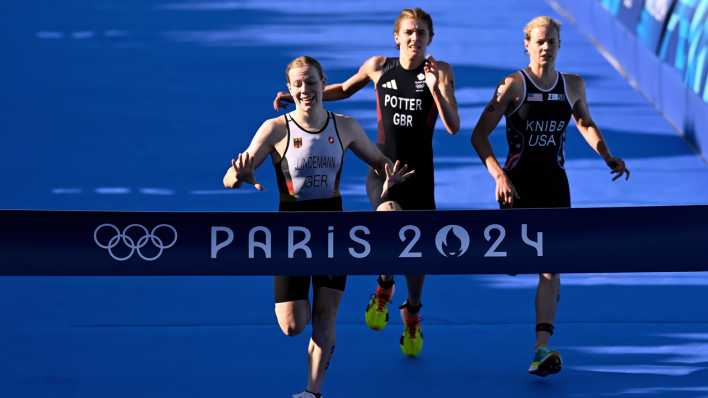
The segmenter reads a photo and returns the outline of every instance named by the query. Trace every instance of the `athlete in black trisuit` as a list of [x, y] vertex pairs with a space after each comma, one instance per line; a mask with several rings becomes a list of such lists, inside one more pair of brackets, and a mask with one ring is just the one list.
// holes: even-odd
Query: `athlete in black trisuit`
[[[312, 58], [303, 56], [295, 59], [286, 68], [288, 88], [295, 101], [295, 111], [279, 117], [266, 120], [256, 133], [247, 149], [233, 160], [223, 179], [225, 188], [239, 188], [244, 183], [253, 184], [259, 191], [263, 188], [255, 179], [255, 170], [270, 154], [275, 168], [280, 196], [280, 211], [342, 211], [342, 204], [339, 188], [339, 180], [344, 152], [349, 148], [371, 167], [377, 169], [385, 178], [383, 197], [387, 198], [388, 188], [414, 175], [398, 162], [394, 166], [368, 138], [358, 123], [350, 117], [328, 112], [322, 106], [324, 75], [320, 64]], [[336, 318], [342, 294], [345, 288], [346, 276], [275, 276], [275, 311], [279, 325], [284, 334], [291, 336], [299, 334], [312, 319], [312, 335], [308, 349], [308, 378], [306, 390], [293, 397], [298, 398], [320, 398], [326, 369], [334, 351]], [[308, 298], [311, 277], [314, 293], [311, 311]], [[397, 205], [389, 201], [389, 205]]]
[[[429, 14], [419, 8], [402, 10], [395, 22], [393, 36], [399, 51], [399, 58], [375, 56], [365, 61], [354, 75], [342, 83], [326, 86], [324, 100], [346, 99], [373, 81], [376, 92], [376, 105], [378, 124], [377, 143], [386, 156], [392, 159], [398, 159], [415, 171], [415, 175], [404, 183], [393, 188], [391, 196], [403, 210], [435, 210], [432, 135], [435, 123], [439, 114], [447, 131], [454, 135], [459, 129], [459, 117], [455, 98], [452, 66], [424, 54], [433, 37], [433, 22]], [[400, 306], [405, 329], [400, 340], [402, 352], [406, 355], [415, 356], [421, 352], [423, 341], [419, 315], [424, 275], [406, 275], [408, 290], [407, 300]], [[378, 279], [378, 286], [367, 307], [364, 320], [371, 329], [380, 330], [388, 323], [388, 306], [394, 291], [393, 276], [381, 275]], [[382, 178], [371, 171], [367, 178], [367, 190], [372, 206], [378, 210], [397, 210], [389, 204], [382, 206], [380, 202]], [[274, 101], [274, 108], [279, 109], [293, 100], [288, 93], [279, 92]]]
[[[499, 85], [495, 94], [483, 112], [473, 132], [472, 143], [482, 161], [496, 182], [496, 198], [502, 208], [530, 208], [571, 207], [568, 182], [564, 168], [565, 158], [565, 131], [571, 116], [575, 119], [577, 127], [585, 140], [604, 160], [616, 180], [624, 175], [629, 179], [629, 172], [622, 159], [612, 156], [598, 127], [590, 116], [582, 78], [576, 75], [557, 72], [555, 68], [556, 55], [560, 46], [560, 24], [548, 16], [541, 16], [529, 21], [524, 30], [524, 45], [531, 61], [527, 67], [506, 77]], [[548, 341], [553, 332], [560, 285], [560, 275], [542, 272], [539, 277], [536, 299], [536, 337], [534, 358], [529, 368], [529, 373], [541, 376], [546, 376], [560, 371], [562, 364], [561, 356], [548, 348]], [[509, 152], [505, 165], [501, 167], [493, 153], [488, 137], [498, 124], [502, 116], [506, 116], [506, 127]]]

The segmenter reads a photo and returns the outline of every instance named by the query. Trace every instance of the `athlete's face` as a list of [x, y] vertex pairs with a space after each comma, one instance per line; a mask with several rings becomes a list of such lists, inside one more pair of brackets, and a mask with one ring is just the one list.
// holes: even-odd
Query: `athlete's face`
[[401, 57], [409, 58], [424, 57], [426, 50], [432, 39], [429, 28], [425, 21], [408, 18], [403, 18], [400, 22], [398, 31], [394, 33], [394, 39], [400, 50]]
[[557, 30], [550, 26], [539, 26], [532, 29], [530, 33], [530, 39], [525, 42], [525, 47], [529, 55], [532, 64], [541, 65], [554, 65], [560, 44], [559, 34]]
[[307, 112], [317, 106], [321, 106], [324, 87], [324, 80], [321, 78], [317, 68], [306, 64], [305, 66], [293, 68], [289, 70], [288, 75], [289, 81], [288, 85], [289, 91], [293, 98], [296, 108]]

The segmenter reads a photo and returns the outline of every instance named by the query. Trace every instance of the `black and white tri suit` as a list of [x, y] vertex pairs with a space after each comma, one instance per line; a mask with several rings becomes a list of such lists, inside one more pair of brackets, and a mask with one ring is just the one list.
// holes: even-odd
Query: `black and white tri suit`
[[[323, 128], [318, 131], [310, 131], [298, 125], [289, 113], [284, 115], [287, 131], [287, 146], [281, 158], [274, 164], [280, 197], [279, 211], [342, 211], [342, 201], [339, 189], [342, 168], [344, 149], [337, 127], [335, 116], [331, 111]], [[334, 276], [276, 276], [274, 286], [276, 302], [303, 300], [308, 298], [311, 278], [316, 295], [319, 287], [326, 287], [343, 291], [346, 284], [346, 275]]]

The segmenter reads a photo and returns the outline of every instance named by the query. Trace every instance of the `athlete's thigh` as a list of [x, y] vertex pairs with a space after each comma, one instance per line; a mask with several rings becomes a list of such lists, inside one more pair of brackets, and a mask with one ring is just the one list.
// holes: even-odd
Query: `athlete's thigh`
[[276, 303], [296, 301], [303, 300], [307, 301], [309, 296], [310, 281], [312, 277], [308, 276], [296, 276], [278, 275], [274, 277], [274, 297]]
[[289, 335], [297, 335], [304, 329], [309, 322], [311, 316], [309, 302], [306, 300], [298, 300], [296, 301], [279, 302], [275, 304], [275, 313], [279, 325], [284, 334]]
[[278, 322], [283, 332], [289, 335], [299, 333], [306, 325], [310, 319], [309, 292], [310, 280], [310, 276], [274, 276], [275, 311]]

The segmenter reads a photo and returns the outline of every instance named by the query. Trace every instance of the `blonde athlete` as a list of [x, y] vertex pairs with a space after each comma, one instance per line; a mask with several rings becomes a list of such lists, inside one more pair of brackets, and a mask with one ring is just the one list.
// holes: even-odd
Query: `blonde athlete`
[[[377, 143], [385, 155], [392, 159], [398, 159], [415, 170], [415, 176], [391, 190], [391, 197], [405, 210], [435, 210], [432, 137], [438, 114], [448, 132], [453, 135], [458, 131], [460, 122], [454, 91], [454, 80], [452, 66], [425, 54], [433, 36], [433, 24], [431, 16], [419, 8], [402, 10], [395, 22], [393, 36], [395, 43], [399, 50], [399, 57], [374, 56], [365, 61], [354, 75], [342, 83], [326, 86], [324, 100], [336, 100], [348, 98], [372, 82], [375, 88], [378, 125]], [[404, 355], [417, 356], [423, 347], [420, 313], [424, 275], [407, 275], [408, 295], [406, 302], [400, 307], [405, 329], [399, 342]], [[388, 306], [394, 291], [393, 276], [381, 275], [378, 279], [378, 286], [367, 307], [365, 315], [366, 324], [372, 329], [381, 331], [388, 323]], [[381, 203], [382, 178], [370, 171], [367, 180], [367, 189], [371, 203], [376, 209]], [[279, 92], [274, 101], [274, 108], [279, 109], [293, 99], [289, 93]]]
[[[304, 56], [295, 59], [286, 68], [288, 87], [295, 103], [295, 110], [283, 116], [266, 120], [257, 131], [248, 148], [233, 160], [223, 179], [225, 188], [238, 188], [244, 183], [249, 183], [262, 190], [254, 175], [255, 169], [270, 155], [274, 164], [280, 195], [280, 211], [342, 210], [339, 181], [344, 153], [349, 148], [370, 166], [385, 175], [385, 187], [404, 181], [413, 174], [398, 162], [394, 166], [369, 139], [357, 122], [349, 117], [328, 112], [322, 106], [324, 76], [321, 66], [315, 59]], [[335, 320], [346, 282], [346, 275], [334, 276], [275, 276], [275, 311], [280, 328], [285, 335], [293, 336], [302, 332], [308, 322], [312, 319], [312, 334], [308, 349], [308, 377], [306, 390], [294, 398], [320, 398], [326, 370], [335, 348]], [[311, 280], [313, 285], [313, 305], [311, 310], [308, 299]]]
[[[483, 112], [473, 132], [472, 143], [496, 184], [496, 198], [502, 208], [571, 207], [568, 182], [564, 168], [565, 156], [565, 131], [571, 116], [575, 119], [576, 125], [585, 140], [606, 163], [616, 180], [624, 175], [629, 179], [629, 172], [622, 159], [612, 156], [602, 134], [590, 115], [583, 81], [580, 76], [556, 71], [555, 64], [560, 42], [560, 24], [548, 16], [541, 16], [529, 21], [524, 30], [524, 45], [530, 60], [527, 67], [506, 77]], [[536, 329], [535, 356], [528, 370], [532, 375], [545, 376], [559, 372], [563, 365], [559, 353], [548, 349], [548, 341], [553, 332], [561, 279], [558, 274], [542, 273], [539, 277], [536, 299]], [[505, 117], [509, 152], [503, 169], [494, 155], [488, 138], [503, 116]]]

